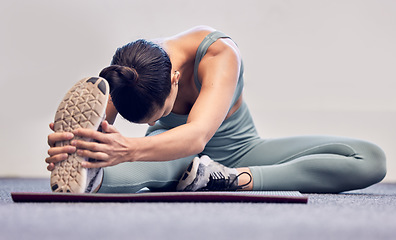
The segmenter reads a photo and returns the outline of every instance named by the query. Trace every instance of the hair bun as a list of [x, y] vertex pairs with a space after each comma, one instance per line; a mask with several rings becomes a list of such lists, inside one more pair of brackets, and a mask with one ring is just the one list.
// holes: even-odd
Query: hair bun
[[132, 67], [122, 66], [117, 66], [117, 67], [115, 70], [121, 78], [127, 79], [132, 83], [133, 83], [137, 82], [139, 78], [139, 74], [137, 73], [136, 69]]
[[116, 65], [112, 65], [103, 69], [99, 75], [99, 76], [104, 78], [109, 82], [110, 86], [111, 89], [113, 85], [113, 83], [120, 86], [135, 86], [139, 78], [139, 74], [137, 72], [135, 68], [133, 68], [125, 66]]

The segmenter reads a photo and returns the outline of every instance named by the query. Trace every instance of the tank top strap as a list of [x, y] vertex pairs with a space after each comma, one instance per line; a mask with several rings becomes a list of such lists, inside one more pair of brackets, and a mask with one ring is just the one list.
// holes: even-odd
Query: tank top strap
[[208, 48], [215, 42], [220, 38], [230, 38], [229, 36], [223, 33], [218, 31], [214, 31], [214, 32], [209, 33], [204, 39], [199, 46], [197, 50], [194, 65], [194, 81], [199, 92], [201, 88], [201, 83], [199, 82], [198, 75], [198, 67], [200, 62], [206, 53]]

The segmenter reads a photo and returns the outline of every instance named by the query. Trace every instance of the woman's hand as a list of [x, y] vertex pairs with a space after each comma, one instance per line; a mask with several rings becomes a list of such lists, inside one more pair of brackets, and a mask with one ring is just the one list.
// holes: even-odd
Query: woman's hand
[[87, 129], [81, 128], [73, 130], [72, 132], [75, 136], [96, 140], [97, 142], [92, 141], [90, 142], [82, 140], [72, 140], [71, 145], [77, 148], [77, 155], [84, 157], [98, 160], [98, 162], [81, 162], [82, 166], [86, 168], [97, 168], [102, 167], [113, 166], [123, 162], [131, 161], [130, 140], [119, 133], [114, 126], [110, 125], [107, 121], [103, 121], [101, 125], [103, 132]]
[[[55, 132], [48, 135], [48, 146], [49, 144], [50, 148], [48, 151], [49, 158], [48, 156], [45, 160], [45, 162], [48, 163], [47, 169], [50, 171], [54, 170], [55, 164], [56, 163], [67, 159], [68, 155], [69, 154], [73, 153], [77, 150], [75, 146], [66, 145], [68, 146], [59, 147], [55, 147], [55, 143], [61, 141], [67, 141], [73, 139], [74, 135], [72, 133], [68, 132]], [[50, 129], [54, 131], [54, 123], [50, 123]]]

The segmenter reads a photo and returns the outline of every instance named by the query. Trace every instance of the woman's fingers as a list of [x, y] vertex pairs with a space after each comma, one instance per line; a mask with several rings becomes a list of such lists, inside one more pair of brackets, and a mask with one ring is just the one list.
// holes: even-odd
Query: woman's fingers
[[59, 154], [52, 156], [47, 157], [45, 160], [46, 163], [55, 163], [63, 161], [67, 159], [68, 158], [68, 154], [66, 153], [61, 153], [63, 154]]
[[47, 139], [48, 144], [50, 147], [54, 147], [56, 142], [63, 141], [67, 141], [73, 139], [74, 136], [73, 133], [69, 132], [55, 132], [57, 133], [52, 133], [48, 135], [48, 141]]
[[54, 123], [52, 121], [49, 125], [50, 128], [53, 132], [54, 130]]
[[85, 168], [101, 168], [111, 166], [108, 162], [104, 161], [92, 162], [85, 161], [81, 163], [81, 166]]
[[105, 161], [108, 160], [109, 156], [105, 153], [101, 152], [95, 152], [88, 150], [78, 149], [77, 151], [77, 155], [82, 157], [89, 158], [101, 161]]
[[[109, 133], [118, 133], [117, 129], [104, 120], [101, 124], [104, 133], [93, 130], [81, 128], [73, 130], [72, 132], [55, 132], [48, 135], [48, 143], [50, 147], [48, 151], [48, 156], [44, 162], [48, 163], [47, 170], [52, 171], [55, 167], [55, 163], [66, 160], [69, 155], [76, 152], [81, 157], [99, 160], [101, 162], [83, 162], [82, 166], [87, 168], [96, 167], [103, 167], [113, 165], [108, 161], [110, 157], [107, 153], [109, 149], [108, 142], [112, 140], [106, 135]], [[69, 146], [55, 147], [56, 142], [60, 142], [63, 141], [71, 141]], [[50, 130], [54, 130], [54, 123], [49, 123]], [[93, 139], [99, 142], [90, 141], [86, 141], [83, 139]], [[78, 135], [78, 139], [72, 139]]]
[[102, 125], [102, 130], [106, 133], [118, 133], [118, 130], [112, 125], [108, 123], [109, 122], [105, 120], [105, 121], [102, 122], [101, 127]]
[[49, 171], [53, 171], [55, 168], [55, 164], [53, 163], [49, 163], [47, 167], [48, 172]]
[[[105, 152], [107, 149], [107, 145], [101, 143], [88, 141], [80, 140], [72, 140], [70, 144], [80, 150], [88, 150], [94, 152]], [[92, 156], [87, 156], [90, 157]]]
[[48, 150], [48, 154], [51, 158], [51, 156], [55, 156], [61, 154], [70, 154], [75, 152], [76, 151], [76, 147], [75, 146], [67, 145], [68, 146], [58, 147], [53, 147]]
[[[89, 129], [79, 128], [72, 131], [72, 132], [76, 138], [69, 143], [73, 146], [77, 148], [77, 155], [85, 158], [89, 158], [98, 160], [100, 162], [83, 162], [82, 165], [83, 167], [90, 168], [113, 166], [127, 160], [128, 142], [125, 137], [120, 134], [114, 126], [110, 125], [106, 120], [101, 123], [102, 131], [104, 132], [101, 132]], [[91, 139], [91, 141], [86, 141], [86, 139]]]
[[72, 133], [76, 136], [78, 136], [84, 138], [93, 139], [100, 142], [104, 143], [108, 143], [110, 141], [108, 137], [107, 136], [108, 133], [119, 133], [117, 129], [113, 126], [114, 125], [109, 124], [106, 120], [101, 123], [102, 131], [104, 132], [101, 132], [94, 130], [83, 128], [79, 128], [72, 131]]
[[83, 128], [79, 128], [72, 131], [72, 133], [76, 136], [78, 136], [82, 138], [92, 139], [101, 142], [106, 142], [107, 139], [105, 134], [101, 132], [99, 132], [95, 130], [87, 129]]
[[48, 150], [48, 155], [50, 156], [46, 158], [45, 161], [47, 163], [56, 163], [67, 159], [69, 155], [75, 152], [76, 152], [76, 147], [68, 145], [69, 146], [57, 147], [53, 147]]

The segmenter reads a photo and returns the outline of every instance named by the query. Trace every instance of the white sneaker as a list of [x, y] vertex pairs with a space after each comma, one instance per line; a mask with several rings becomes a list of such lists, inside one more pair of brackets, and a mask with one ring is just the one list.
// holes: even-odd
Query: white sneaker
[[208, 156], [204, 155], [205, 156], [194, 158], [192, 162], [187, 169], [180, 180], [177, 186], [177, 191], [201, 191], [205, 190], [210, 191], [232, 191], [237, 190], [242, 188], [244, 186], [238, 186], [238, 177], [242, 174], [249, 174], [245, 172], [239, 174], [235, 168], [229, 168], [219, 163], [212, 160]]
[[[101, 123], [105, 117], [105, 112], [109, 96], [109, 85], [105, 79], [98, 77], [89, 77], [81, 80], [70, 89], [60, 104], [55, 115], [54, 128], [54, 132], [70, 132], [75, 129], [80, 128], [86, 128], [95, 130], [99, 129]], [[100, 186], [103, 176], [103, 169], [89, 169], [81, 167], [81, 162], [89, 160], [74, 153], [68, 156], [67, 160], [55, 164], [55, 168], [51, 174], [50, 184], [53, 192], [67, 192], [76, 193], [93, 192], [97, 191]], [[70, 141], [56, 142], [56, 146], [62, 146], [69, 145]], [[81, 139], [78, 136], [73, 139]], [[83, 139], [88, 142], [91, 139]]]

